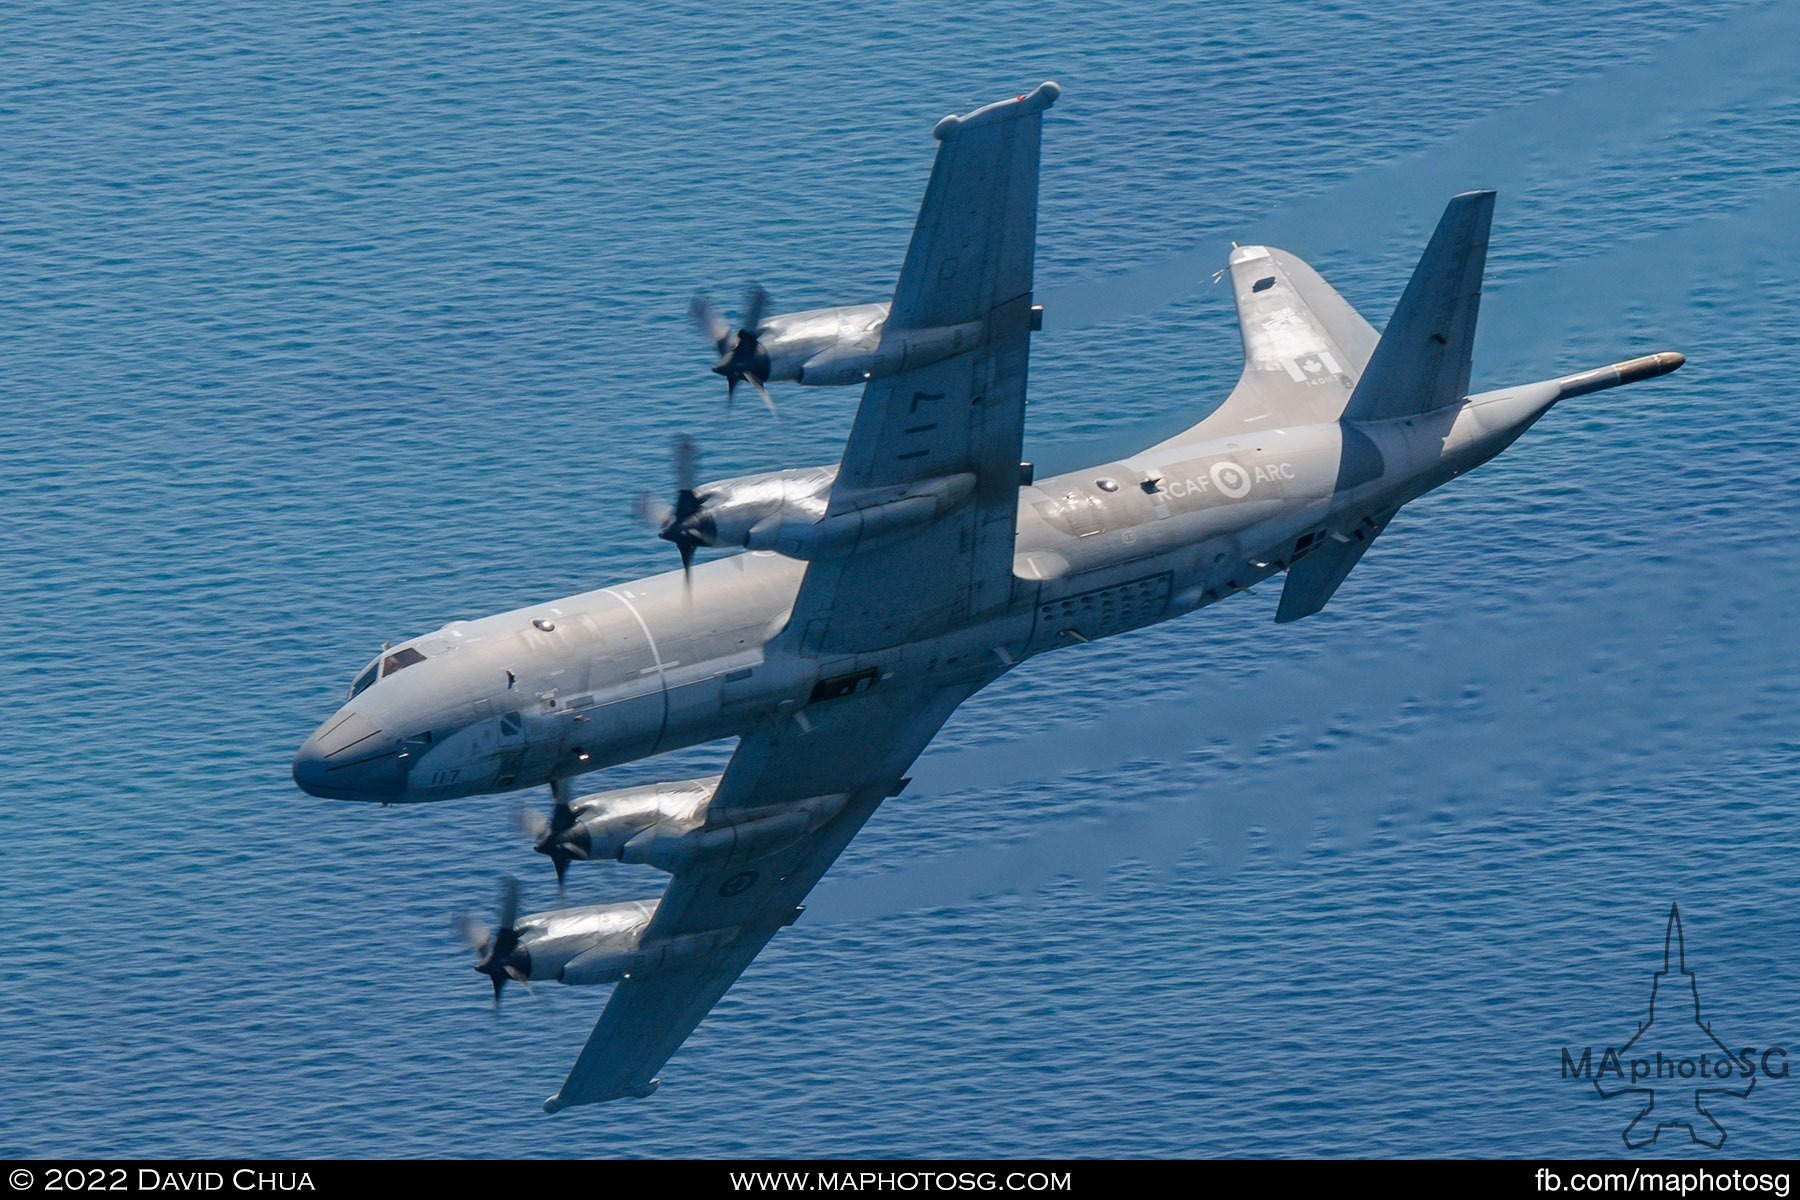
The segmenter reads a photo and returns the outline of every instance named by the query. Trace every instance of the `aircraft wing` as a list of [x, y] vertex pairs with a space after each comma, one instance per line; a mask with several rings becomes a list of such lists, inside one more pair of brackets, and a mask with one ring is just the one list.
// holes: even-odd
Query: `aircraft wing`
[[1265, 246], [1245, 246], [1234, 248], [1229, 261], [1246, 361], [1239, 383], [1222, 406], [1206, 418], [1205, 427], [1223, 434], [1264, 428], [1335, 421], [1341, 415], [1379, 340], [1369, 323], [1308, 265], [1288, 252]]
[[737, 937], [689, 963], [620, 982], [560, 1091], [545, 1103], [546, 1111], [650, 1093], [660, 1069], [771, 938], [800, 914], [800, 903], [883, 800], [900, 789], [905, 772], [961, 701], [1003, 671], [997, 664], [986, 676], [888, 689], [878, 683], [860, 692], [815, 703], [797, 713], [783, 714], [741, 740], [713, 801], [714, 811], [763, 807], [812, 796], [844, 795], [845, 805], [827, 822], [795, 842], [755, 860], [719, 867], [700, 865], [673, 875], [646, 935], [646, 939], [736, 928]]
[[941, 142], [885, 327], [883, 340], [913, 331], [979, 325], [973, 350], [868, 382], [831, 495], [827, 518], [857, 511], [877, 497], [955, 477], [973, 477], [973, 495], [942, 516], [894, 540], [811, 561], [789, 625], [804, 655], [862, 652], [914, 640], [1010, 602], [1032, 300], [1042, 114], [1060, 94], [1056, 83], [1044, 83], [1031, 93], [940, 122], [934, 132]]
[[[735, 929], [733, 939], [684, 965], [621, 981], [560, 1092], [545, 1103], [548, 1110], [649, 1092], [656, 1073], [777, 930], [799, 916], [800, 903], [882, 801], [902, 788], [904, 773], [961, 701], [1007, 669], [991, 657], [944, 667], [916, 682], [897, 683], [852, 657], [925, 637], [1010, 602], [1032, 298], [1041, 115], [1059, 95], [1057, 84], [1045, 83], [1030, 93], [940, 122], [934, 132], [941, 143], [886, 324], [883, 345], [902, 354], [909, 335], [974, 332], [968, 352], [870, 380], [853, 425], [824, 519], [847, 516], [860, 534], [810, 559], [788, 626], [788, 652], [819, 658], [825, 675], [804, 707], [779, 713], [741, 740], [708, 808], [710, 821], [821, 797], [842, 797], [841, 807], [809, 834], [755, 859], [677, 869], [645, 933], [646, 941]], [[866, 535], [874, 506], [923, 495], [956, 478], [973, 481], [943, 513], [889, 536]]]

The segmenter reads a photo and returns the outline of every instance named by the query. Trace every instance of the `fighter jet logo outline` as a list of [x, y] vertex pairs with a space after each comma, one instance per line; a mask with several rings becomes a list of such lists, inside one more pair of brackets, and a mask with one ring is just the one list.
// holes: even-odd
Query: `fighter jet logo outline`
[[[1701, 1015], [1695, 974], [1686, 967], [1684, 938], [1677, 905], [1672, 902], [1666, 929], [1663, 968], [1653, 976], [1648, 1017], [1629, 1041], [1615, 1053], [1610, 1051], [1592, 1080], [1596, 1092], [1606, 1100], [1629, 1094], [1642, 1097], [1642, 1106], [1620, 1136], [1628, 1148], [1638, 1149], [1656, 1142], [1666, 1127], [1685, 1127], [1693, 1141], [1715, 1149], [1722, 1147], [1728, 1135], [1707, 1105], [1719, 1097], [1746, 1098], [1755, 1087], [1754, 1072], [1719, 1039]], [[1707, 1055], [1666, 1058], [1647, 1041], [1644, 1049], [1655, 1049], [1657, 1080], [1668, 1079], [1679, 1087], [1661, 1090], [1691, 1097], [1691, 1110], [1658, 1106], [1658, 1088], [1639, 1086], [1635, 1063], [1646, 1060], [1631, 1053], [1659, 1024], [1659, 1007], [1672, 1010], [1672, 1016], [1661, 1019], [1663, 1036], [1674, 1023], [1684, 1036], [1688, 1031], [1678, 1018], [1686, 1016], [1718, 1053], [1713, 1063], [1731, 1064], [1714, 1073], [1707, 1072]], [[1601, 1083], [1608, 1067], [1624, 1079], [1621, 1061], [1633, 1061], [1632, 1085], [1608, 1089]], [[1740, 1066], [1743, 1088], [1720, 1086], [1722, 1078], [1738, 1077]]]

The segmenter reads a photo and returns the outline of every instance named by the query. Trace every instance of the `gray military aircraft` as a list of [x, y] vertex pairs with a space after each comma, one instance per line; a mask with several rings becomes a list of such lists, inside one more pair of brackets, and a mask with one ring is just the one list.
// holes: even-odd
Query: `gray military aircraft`
[[[684, 486], [663, 522], [677, 546], [733, 546], [749, 553], [441, 629], [387, 649], [355, 677], [347, 702], [302, 745], [292, 769], [299, 786], [318, 796], [403, 804], [550, 785], [556, 804], [534, 833], [560, 870], [574, 860], [648, 863], [672, 876], [660, 898], [518, 916], [516, 887], [503, 899], [498, 930], [464, 924], [497, 997], [507, 979], [618, 986], [549, 1110], [651, 1092], [663, 1065], [772, 936], [799, 916], [804, 898], [962, 701], [1035, 654], [1139, 628], [1208, 606], [1285, 571], [1277, 622], [1317, 614], [1404, 504], [1495, 457], [1560, 400], [1672, 372], [1684, 358], [1663, 352], [1571, 375], [1468, 395], [1470, 362], [1494, 193], [1453, 197], [1382, 335], [1297, 257], [1269, 246], [1237, 246], [1228, 257], [1246, 355], [1242, 377], [1223, 405], [1189, 430], [1132, 456], [1034, 484], [1020, 463], [1030, 335], [1041, 119], [1060, 91], [1051, 84], [936, 125], [938, 152], [881, 339], [901, 364], [869, 380], [838, 466]], [[574, 796], [572, 779], [586, 772], [731, 735], [740, 739], [722, 776]]]

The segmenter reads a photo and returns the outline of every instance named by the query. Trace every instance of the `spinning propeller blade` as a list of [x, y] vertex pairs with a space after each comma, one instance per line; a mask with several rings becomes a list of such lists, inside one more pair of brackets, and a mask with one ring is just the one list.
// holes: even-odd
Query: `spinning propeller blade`
[[479, 957], [474, 970], [490, 977], [493, 984], [494, 1003], [497, 1012], [504, 985], [509, 979], [523, 982], [529, 979], [529, 956], [519, 949], [519, 935], [516, 928], [519, 903], [519, 885], [515, 878], [507, 876], [503, 879], [498, 912], [499, 931], [493, 932], [478, 918], [466, 913], [459, 914], [455, 920], [455, 927]]
[[690, 303], [689, 318], [715, 348], [720, 356], [711, 369], [726, 379], [728, 408], [733, 404], [737, 383], [748, 380], [772, 412], [777, 410], [765, 386], [771, 371], [768, 353], [763, 345], [765, 312], [768, 305], [768, 294], [761, 286], [752, 283], [746, 290], [743, 317], [734, 335], [728, 321], [705, 295], [696, 295]]
[[568, 865], [573, 860], [586, 857], [585, 852], [571, 845], [565, 836], [576, 823], [571, 785], [565, 780], [552, 780], [551, 785], [553, 805], [548, 817], [522, 805], [518, 814], [518, 824], [534, 841], [534, 850], [551, 858], [557, 877], [559, 900], [564, 893]]

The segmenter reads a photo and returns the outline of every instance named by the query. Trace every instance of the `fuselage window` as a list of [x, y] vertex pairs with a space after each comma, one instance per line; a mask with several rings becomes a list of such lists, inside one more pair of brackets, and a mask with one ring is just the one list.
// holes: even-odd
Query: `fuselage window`
[[382, 667], [382, 677], [387, 677], [405, 668], [426, 660], [425, 656], [413, 647], [405, 647], [385, 657]]

